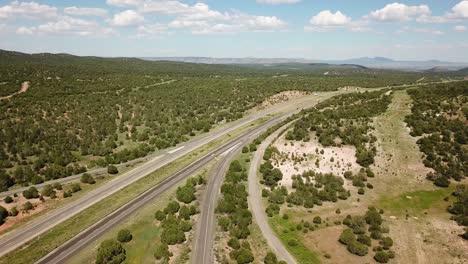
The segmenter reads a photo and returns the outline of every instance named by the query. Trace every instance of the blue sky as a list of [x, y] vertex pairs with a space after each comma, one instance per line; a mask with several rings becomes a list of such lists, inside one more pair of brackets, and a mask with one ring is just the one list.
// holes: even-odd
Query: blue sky
[[433, 59], [468, 62], [468, 0], [395, 1], [365, 0], [354, 1], [346, 0], [198, 0], [89, 0], [73, 1], [67, 0], [23, 1], [0, 0], [0, 49], [28, 52], [63, 52], [81, 55], [112, 56], [201, 56], [224, 57], [297, 57], [313, 59], [342, 59], [369, 56], [382, 56], [396, 59], [415, 60]]

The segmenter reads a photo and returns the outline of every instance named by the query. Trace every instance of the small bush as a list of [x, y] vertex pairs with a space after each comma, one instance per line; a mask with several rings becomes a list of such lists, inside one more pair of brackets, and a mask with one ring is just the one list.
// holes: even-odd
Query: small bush
[[83, 183], [91, 184], [95, 184], [96, 182], [92, 175], [88, 174], [90, 173], [85, 173], [81, 176], [80, 181]]
[[127, 242], [131, 241], [133, 236], [132, 236], [131, 232], [127, 229], [123, 229], [118, 232], [117, 239], [120, 242]]
[[115, 174], [119, 173], [119, 172], [116, 166], [112, 165], [109, 165], [107, 168], [107, 170], [108, 174]]
[[4, 198], [4, 202], [7, 204], [12, 203], [13, 202], [13, 198], [9, 196], [7, 196]]

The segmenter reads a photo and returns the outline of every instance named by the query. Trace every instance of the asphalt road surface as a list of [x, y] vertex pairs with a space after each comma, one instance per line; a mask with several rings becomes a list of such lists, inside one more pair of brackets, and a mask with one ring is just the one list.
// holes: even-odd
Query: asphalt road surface
[[[299, 106], [292, 112], [297, 112], [302, 108], [310, 107], [310, 103], [311, 97], [309, 97], [280, 104], [265, 111], [261, 111], [228, 126], [216, 130], [212, 133], [181, 145], [153, 158], [147, 162], [129, 171], [101, 186], [91, 191], [84, 196], [33, 220], [29, 223], [12, 231], [0, 236], [0, 257], [17, 248], [61, 223], [96, 203], [135, 182], [156, 170], [172, 162], [196, 149], [253, 121], [277, 112], [289, 110], [291, 113], [291, 104], [296, 104]], [[267, 123], [271, 125], [271, 121]], [[277, 118], [272, 120], [278, 120]]]
[[266, 149], [270, 144], [285, 128], [291, 124], [291, 122], [273, 133], [262, 142], [258, 147], [251, 161], [248, 176], [248, 192], [249, 190], [248, 203], [249, 207], [252, 212], [253, 216], [269, 246], [277, 256], [279, 260], [283, 260], [290, 264], [296, 264], [296, 262], [292, 255], [290, 254], [282, 242], [278, 238], [268, 223], [268, 217], [265, 212], [265, 209], [262, 203], [261, 191], [262, 187], [257, 176], [258, 169], [263, 159], [263, 156]]
[[[50, 264], [59, 263], [63, 263], [85, 246], [116, 225], [162, 193], [188, 177], [208, 163], [217, 156], [231, 151], [246, 142], [257, 136], [271, 127], [285, 119], [289, 116], [299, 111], [298, 109], [272, 119], [263, 124], [256, 127], [215, 149], [173, 175], [172, 175], [160, 183], [131, 201], [92, 226], [80, 233], [64, 244], [48, 254], [36, 263], [45, 263]], [[29, 233], [23, 235], [36, 235], [35, 231], [33, 228]], [[0, 243], [3, 243], [3, 238]]]
[[220, 189], [225, 175], [233, 158], [237, 155], [241, 146], [237, 145], [222, 157], [215, 168], [211, 173], [207, 187], [203, 198], [202, 199], [202, 206], [200, 215], [197, 221], [197, 226], [195, 236], [193, 243], [193, 254], [191, 259], [193, 263], [197, 264], [202, 263], [215, 263], [214, 254], [214, 232], [216, 227], [215, 210], [220, 193]]
[[[258, 119], [290, 109], [292, 105], [297, 105], [297, 107], [303, 107], [309, 104], [313, 98], [319, 98], [320, 92], [318, 97], [310, 95], [305, 97], [292, 100], [278, 104], [234, 122], [220, 128], [216, 128], [207, 134], [194, 138], [190, 141], [181, 143], [170, 149], [158, 151], [148, 156], [117, 165], [120, 168], [140, 162], [146, 162], [138, 167], [150, 167], [154, 169], [157, 164], [157, 168], [161, 167], [202, 146], [241, 127]], [[78, 174], [64, 178], [48, 181], [41, 184], [33, 185], [39, 190], [45, 186], [56, 182], [64, 184], [79, 181], [82, 174]], [[8, 191], [0, 192], [0, 198], [17, 193], [21, 193], [25, 190], [31, 187], [31, 186], [13, 189]], [[107, 168], [97, 168], [87, 172], [95, 175], [104, 174], [107, 172]], [[132, 175], [124, 174], [117, 177], [132, 177]], [[167, 159], [164, 161], [159, 161], [163, 157]], [[2, 255], [0, 249], [0, 256]]]

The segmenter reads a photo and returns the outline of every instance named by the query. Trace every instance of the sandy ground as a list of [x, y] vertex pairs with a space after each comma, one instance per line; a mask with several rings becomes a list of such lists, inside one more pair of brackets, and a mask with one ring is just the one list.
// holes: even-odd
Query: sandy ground
[[[47, 201], [52, 200], [49, 198], [44, 196], [45, 202], [42, 202], [38, 199], [31, 199], [29, 200], [20, 195], [17, 197], [11, 197], [15, 200], [11, 203], [7, 204], [2, 200], [0, 201], [0, 205], [9, 211], [13, 208], [16, 207], [19, 213], [16, 217], [10, 216], [8, 217], [3, 225], [0, 226], [0, 232], [4, 231], [9, 229], [19, 222], [26, 220], [30, 217], [41, 212], [45, 210], [49, 207]], [[23, 205], [28, 201], [33, 204], [34, 208], [24, 213], [22, 209]], [[54, 200], [60, 200], [64, 198], [58, 198], [63, 196], [63, 191], [56, 190], [57, 194], [57, 198]]]
[[328, 253], [331, 257], [330, 259], [324, 258], [326, 257], [321, 258], [322, 263], [339, 264], [362, 263], [374, 263], [376, 262], [372, 259], [374, 254], [371, 250], [366, 256], [362, 257], [356, 255], [350, 254], [346, 248], [346, 246], [339, 243], [338, 240], [341, 233], [344, 230], [345, 226], [331, 226], [333, 227], [324, 228], [305, 234], [304, 237], [305, 244], [312, 250], [318, 253], [322, 256]]
[[[333, 147], [324, 147], [316, 140], [314, 136], [311, 136], [311, 141], [307, 142], [303, 142], [289, 141], [285, 139], [285, 133], [274, 142], [273, 146], [277, 148], [280, 154], [274, 156], [274, 163], [273, 165], [281, 170], [283, 174], [283, 178], [281, 184], [288, 187], [292, 185], [292, 175], [302, 174], [304, 171], [313, 170], [320, 173], [332, 173], [338, 176], [343, 176], [344, 172], [351, 171], [355, 173], [359, 171], [361, 167], [356, 162], [355, 155], [356, 151], [353, 146]], [[316, 161], [319, 160], [319, 167], [316, 166]], [[299, 157], [305, 160], [300, 161], [296, 158]], [[318, 154], [316, 151], [318, 148]], [[323, 155], [321, 152], [323, 149]]]

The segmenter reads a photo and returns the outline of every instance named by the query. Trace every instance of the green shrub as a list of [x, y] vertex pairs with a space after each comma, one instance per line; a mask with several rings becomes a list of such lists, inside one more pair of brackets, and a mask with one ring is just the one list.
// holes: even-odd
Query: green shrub
[[119, 173], [119, 172], [116, 166], [112, 165], [109, 165], [107, 168], [107, 170], [108, 174], [115, 174]]
[[117, 240], [120, 242], [127, 242], [131, 241], [133, 237], [129, 229], [123, 229], [119, 231], [117, 235]]
[[390, 258], [388, 253], [384, 251], [379, 251], [375, 254], [374, 259], [379, 263], [386, 263], [388, 262]]
[[126, 252], [125, 250], [120, 243], [114, 240], [104, 240], [100, 245], [97, 252], [96, 264], [117, 264], [122, 263], [125, 261], [126, 257]]
[[88, 173], [85, 173], [81, 176], [80, 181], [83, 183], [91, 184], [95, 184], [96, 182], [92, 175]]
[[13, 198], [11, 196], [7, 196], [4, 198], [4, 202], [7, 204], [12, 203], [13, 202]]

